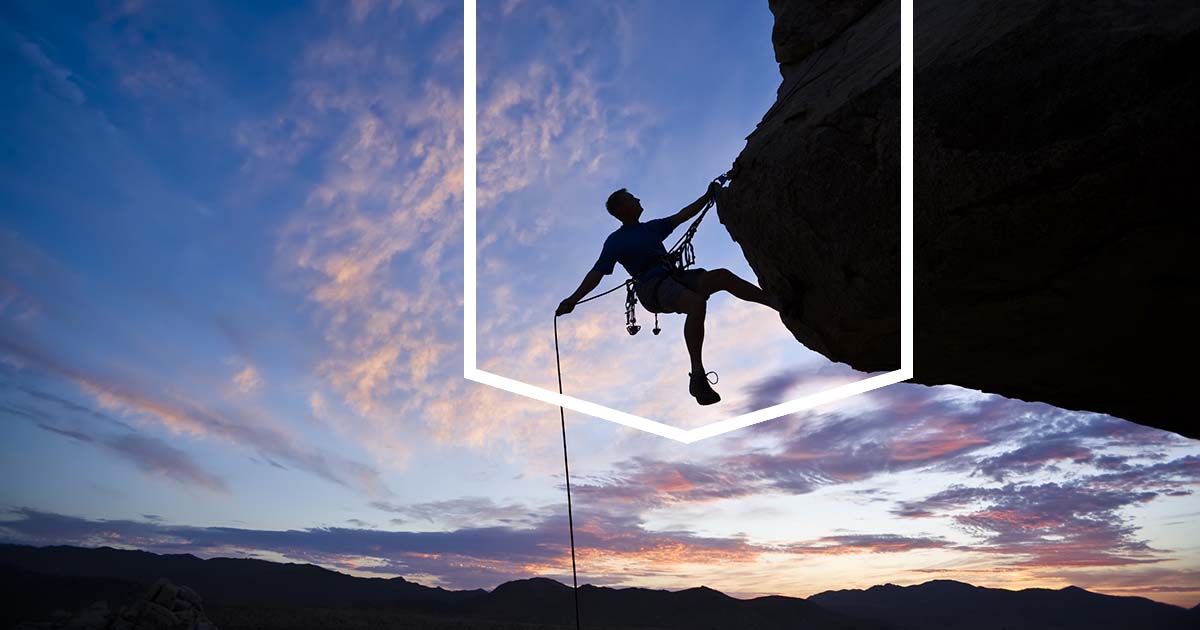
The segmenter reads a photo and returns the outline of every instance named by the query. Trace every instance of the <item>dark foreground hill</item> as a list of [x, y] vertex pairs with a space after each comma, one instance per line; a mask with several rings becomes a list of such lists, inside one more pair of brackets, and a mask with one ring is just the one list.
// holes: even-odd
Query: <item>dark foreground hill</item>
[[140, 551], [108, 548], [83, 548], [66, 546], [40, 547], [0, 545], [0, 564], [51, 575], [114, 579], [148, 585], [161, 576], [193, 588], [208, 601], [226, 606], [317, 607], [366, 607], [401, 604], [411, 608], [438, 609], [486, 593], [482, 591], [454, 591], [428, 587], [399, 578], [359, 578], [307, 564], [278, 563], [260, 560], [223, 558], [201, 559], [189, 554], [163, 555]]
[[[356, 629], [421, 628], [436, 630], [463, 628], [526, 630], [574, 627], [574, 601], [570, 587], [549, 579], [535, 578], [504, 583], [492, 590], [455, 591], [426, 587], [403, 579], [359, 578], [314, 566], [245, 559], [201, 559], [188, 555], [162, 555], [130, 550], [0, 545], [0, 627], [49, 618], [55, 609], [76, 610], [102, 598], [116, 608], [162, 577], [198, 591], [208, 615], [221, 630], [252, 628], [260, 630], [326, 628]], [[675, 591], [581, 586], [579, 607], [586, 626], [594, 630], [632, 628], [746, 629], [789, 628], [824, 629], [1008, 628], [1071, 630], [1196, 628], [1197, 612], [1136, 597], [1111, 597], [1079, 589], [1006, 591], [947, 581], [936, 581], [912, 587], [879, 586], [863, 591], [830, 591], [806, 599], [774, 596], [741, 600], [704, 587]]]

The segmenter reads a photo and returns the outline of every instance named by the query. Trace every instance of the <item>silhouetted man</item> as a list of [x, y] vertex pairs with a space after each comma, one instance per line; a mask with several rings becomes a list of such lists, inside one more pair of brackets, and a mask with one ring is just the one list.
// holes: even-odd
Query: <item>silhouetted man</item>
[[714, 183], [705, 194], [673, 215], [643, 223], [639, 219], [643, 211], [640, 200], [623, 188], [611, 194], [606, 203], [607, 211], [623, 224], [605, 240], [600, 256], [574, 293], [560, 303], [555, 315], [563, 315], [572, 312], [578, 302], [598, 285], [603, 277], [613, 272], [615, 263], [619, 262], [634, 279], [637, 296], [646, 309], [655, 313], [685, 313], [684, 336], [690, 357], [689, 392], [702, 406], [720, 402], [720, 396], [711, 388], [702, 359], [702, 350], [707, 299], [716, 292], [725, 291], [741, 299], [779, 309], [774, 299], [758, 287], [726, 269], [707, 270], [696, 268], [678, 272], [663, 261], [667, 253], [662, 243], [678, 226], [694, 217], [702, 210], [710, 196], [718, 194], [720, 186]]

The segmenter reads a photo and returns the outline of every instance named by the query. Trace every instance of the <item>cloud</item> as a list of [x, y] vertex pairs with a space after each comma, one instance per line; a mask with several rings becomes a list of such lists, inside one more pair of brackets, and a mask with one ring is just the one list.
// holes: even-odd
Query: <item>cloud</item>
[[572, 491], [582, 499], [602, 504], [610, 508], [639, 511], [643, 509], [679, 503], [693, 503], [740, 497], [765, 492], [768, 484], [761, 479], [755, 480], [752, 472], [742, 468], [726, 467], [722, 461], [700, 463], [661, 461], [643, 457], [638, 457], [615, 466], [622, 472], [599, 478], [594, 477], [575, 481]]
[[1200, 484], [1200, 455], [1189, 455], [1153, 464], [1132, 464], [1125, 460], [1120, 466], [1114, 467], [1104, 466], [1105, 472], [1090, 479], [1093, 484], [1126, 491], [1133, 491], [1140, 488], [1166, 487], [1166, 491], [1186, 490], [1182, 486]]
[[1039, 470], [1056, 461], [1071, 461], [1075, 463], [1083, 463], [1092, 459], [1091, 450], [1083, 446], [1073, 439], [1069, 438], [1050, 439], [1025, 445], [1001, 455], [983, 460], [978, 467], [978, 471], [1000, 482], [1008, 475], [1027, 474]]
[[[448, 3], [431, 0], [352, 0], [348, 6], [349, 11], [348, 18], [351, 23], [360, 24], [377, 12], [387, 14], [393, 13], [400, 9], [404, 9], [421, 24], [428, 23], [447, 11]], [[342, 4], [332, 4], [335, 9], [342, 9]]]
[[[359, 528], [331, 527], [278, 531], [215, 527], [172, 526], [156, 522], [117, 520], [91, 520], [17, 507], [10, 518], [0, 521], [0, 531], [11, 541], [33, 544], [120, 545], [161, 553], [191, 553], [202, 556], [237, 555], [270, 552], [298, 561], [307, 561], [343, 569], [394, 575], [427, 576], [440, 584], [457, 588], [491, 587], [506, 580], [542, 574], [562, 578], [569, 574], [570, 560], [565, 516], [547, 516], [531, 527], [470, 527], [446, 531], [412, 532]], [[648, 532], [632, 521], [580, 513], [575, 535], [581, 558], [589, 558], [592, 574], [601, 580], [608, 576], [604, 568], [635, 562], [669, 563], [723, 561], [740, 563], [753, 561], [753, 548], [741, 540], [704, 537], [687, 532]]]
[[370, 504], [374, 508], [401, 516], [390, 521], [396, 524], [434, 525], [443, 528], [459, 528], [471, 526], [496, 525], [513, 527], [531, 525], [545, 517], [545, 510], [533, 509], [521, 504], [513, 502], [500, 504], [489, 498], [483, 497], [467, 497], [461, 498], [413, 504], [402, 504], [378, 501]]
[[816, 389], [828, 389], [844, 383], [860, 380], [866, 376], [840, 363], [822, 363], [808, 366], [787, 368], [753, 382], [747, 389], [743, 413], [747, 413], [775, 405], [796, 397], [788, 394], [801, 384]]
[[[279, 152], [294, 166], [283, 176], [306, 200], [285, 221], [276, 246], [278, 270], [288, 288], [298, 288], [313, 311], [324, 343], [316, 371], [328, 390], [311, 399], [323, 423], [354, 439], [387, 466], [403, 466], [414, 442], [422, 438], [422, 409], [438, 396], [450, 374], [460, 375], [457, 314], [461, 307], [461, 210], [463, 172], [461, 81], [453, 80], [455, 54], [437, 54], [433, 73], [408, 61], [405, 39], [392, 36], [395, 31], [419, 30], [446, 10], [440, 3], [406, 2], [398, 13], [376, 3], [363, 3], [358, 14], [371, 19], [332, 19], [328, 36], [312, 43], [300, 56], [289, 102], [267, 120], [247, 125], [246, 129], [271, 129], [273, 119], [286, 120], [295, 133], [284, 130], [262, 144], [248, 135], [252, 152], [246, 170], [276, 172], [279, 163], [270, 156]], [[461, 52], [461, 38], [450, 47]], [[304, 171], [316, 164], [316, 176]]]
[[[634, 459], [618, 465], [617, 470], [632, 471], [600, 481], [592, 490], [638, 502], [657, 503], [674, 499], [689, 500], [696, 497], [723, 498], [753, 493], [774, 492], [793, 494], [809, 493], [821, 487], [866, 480], [882, 474], [945, 466], [958, 467], [961, 457], [1018, 436], [1029, 428], [1019, 420], [1023, 404], [996, 397], [956, 399], [942, 395], [947, 391], [916, 386], [894, 386], [844, 408], [815, 411], [761, 425], [723, 440], [725, 454], [683, 465], [669, 461]], [[769, 383], [765, 389], [780, 389]]]
[[1106, 489], [1097, 477], [1072, 483], [1010, 484], [1000, 487], [972, 487], [956, 486], [919, 500], [901, 503], [894, 512], [900, 516], [918, 518], [948, 515], [962, 528], [981, 539], [970, 549], [1012, 557], [1005, 563], [1014, 566], [1049, 567], [1113, 566], [1162, 562], [1166, 558], [1134, 535], [1139, 529], [1120, 513], [1123, 509], [1155, 499], [1157, 494], [1150, 491], [1129, 491]]
[[[229, 491], [228, 485], [223, 478], [206, 470], [187, 453], [155, 437], [142, 435], [128, 429], [115, 433], [108, 431], [94, 431], [82, 423], [54, 415], [33, 407], [10, 402], [0, 404], [0, 413], [28, 420], [39, 429], [86, 444], [92, 445], [131, 464], [150, 477], [163, 477], [183, 485], [224, 493]], [[86, 418], [98, 415], [85, 407], [62, 400], [75, 412], [84, 412]], [[41, 396], [36, 399], [60, 401], [57, 397], [39, 392]]]
[[1070, 568], [1042, 571], [1037, 574], [1039, 578], [1045, 580], [1056, 580], [1090, 590], [1121, 596], [1151, 596], [1160, 601], [1167, 601], [1183, 607], [1195, 606], [1200, 590], [1200, 569], [1179, 567], [1138, 567], [1119, 570], [1100, 568]]
[[206, 80], [200, 68], [188, 60], [165, 48], [142, 49], [138, 56], [130, 55], [119, 79], [119, 84], [137, 98], [159, 98], [166, 94], [173, 94], [197, 97], [206, 89]]
[[[53, 403], [59, 407], [61, 411], [73, 414], [82, 414], [93, 419], [101, 421], [103, 424], [132, 431], [133, 427], [125, 422], [115, 419], [110, 416], [92, 408], [53, 394], [29, 387], [17, 385], [11, 388], [39, 401]], [[0, 387], [11, 387], [6, 383], [0, 383]]]
[[194, 485], [221, 492], [228, 492], [228, 485], [223, 479], [202, 469], [187, 453], [155, 438], [133, 434], [105, 438], [102, 443], [108, 448], [124, 456], [144, 472], [153, 475], [160, 475], [188, 485]]
[[248, 394], [257, 390], [262, 386], [262, 378], [255, 366], [247, 363], [241, 370], [233, 376], [232, 383], [236, 390], [244, 394]]
[[[82, 442], [89, 443], [96, 441], [91, 436], [81, 432], [61, 428], [42, 423], [37, 423], [36, 426], [41, 429]], [[0, 407], [0, 411], [14, 413], [10, 408]]]
[[58, 97], [78, 105], [85, 103], [87, 99], [81, 87], [82, 79], [66, 66], [51, 59], [44, 47], [49, 46], [45, 42], [39, 43], [24, 37], [3, 23], [0, 27], [0, 37], [4, 38], [4, 43], [16, 48], [25, 62], [39, 71], [51, 93]]
[[[889, 387], [839, 409], [808, 413], [726, 439], [727, 452], [681, 461], [636, 456], [614, 466], [614, 472], [586, 477], [572, 485], [578, 497], [615, 513], [638, 514], [651, 510], [762, 496], [803, 494], [834, 486], [855, 484], [860, 493], [877, 491], [877, 483], [912, 470], [954, 475], [973, 474], [1011, 483], [999, 486], [953, 486], [920, 499], [896, 501], [888, 496], [873, 497], [901, 518], [925, 518], [952, 525], [973, 540], [953, 543], [940, 538], [829, 538], [792, 548], [837, 554], [861, 542], [862, 550], [896, 544], [995, 555], [1005, 566], [1030, 568], [1140, 565], [1167, 561], [1169, 553], [1151, 548], [1125, 510], [1165, 496], [1188, 496], [1200, 479], [1200, 456], [1188, 454], [1184, 443], [1104, 415], [1071, 412], [948, 388], [908, 386]], [[788, 389], [792, 374], [762, 381], [755, 387], [770, 397]], [[1145, 452], [1150, 444], [1164, 450], [1134, 457], [1118, 453]], [[1060, 474], [1060, 482], [1046, 482], [1050, 474]]]
[[[261, 418], [234, 410], [219, 412], [183, 397], [148, 393], [152, 389], [133, 380], [121, 381], [115, 371], [102, 376], [69, 366], [31, 345], [0, 335], [0, 352], [17, 357], [20, 362], [43, 373], [68, 381], [92, 397], [105, 410], [152, 423], [176, 433], [193, 437], [226, 441], [287, 463], [293, 468], [309, 472], [334, 483], [376, 496], [385, 496], [390, 493], [375, 469], [359, 462], [302, 445], [296, 438]], [[111, 443], [110, 448], [131, 456], [146, 445], [135, 442]], [[153, 468], [155, 462], [184, 461], [165, 451], [158, 460], [146, 459], [144, 465]], [[194, 475], [183, 470], [180, 478], [205, 479], [204, 475]]]
[[569, 71], [562, 67], [551, 67], [542, 62], [534, 62], [518, 70], [509, 70], [484, 91], [479, 108], [478, 206], [484, 210], [508, 195], [554, 176], [577, 170], [594, 173], [605, 160], [609, 132], [605, 108], [600, 104], [599, 87], [585, 71]]
[[[614, 171], [640, 149], [637, 140], [641, 130], [652, 122], [635, 94], [621, 94], [621, 105], [614, 105], [608, 92], [612, 85], [604, 76], [612, 55], [607, 36], [597, 40], [596, 33], [610, 33], [621, 26], [623, 9], [607, 6], [563, 8], [542, 2], [532, 10], [518, 10], [519, 2], [506, 2], [497, 13], [485, 8], [481, 20], [490, 21], [490, 27], [480, 31], [478, 151], [478, 203], [481, 210], [493, 208], [517, 191], [562, 183], [565, 178], [592, 177]], [[515, 39], [527, 38], [530, 31], [540, 34], [533, 53], [513, 44]], [[519, 221], [504, 221], [519, 242]]]
[[943, 538], [931, 537], [912, 537], [889, 534], [872, 535], [868, 534], [850, 534], [821, 537], [815, 541], [785, 546], [787, 550], [794, 553], [836, 555], [864, 553], [900, 553], [917, 550], [953, 547], [953, 543]]

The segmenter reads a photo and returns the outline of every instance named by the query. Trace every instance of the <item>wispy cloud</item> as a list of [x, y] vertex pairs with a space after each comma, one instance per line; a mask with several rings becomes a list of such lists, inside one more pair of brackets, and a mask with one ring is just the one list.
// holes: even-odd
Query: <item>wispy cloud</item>
[[[421, 23], [443, 14], [444, 6], [413, 2], [397, 13], [375, 3], [361, 3], [348, 19], [333, 18], [330, 35], [311, 44], [302, 57], [283, 118], [294, 131], [270, 140], [246, 167], [252, 171], [277, 169], [271, 154], [282, 153], [294, 164], [301, 154], [320, 167], [316, 179], [295, 171], [287, 176], [304, 189], [305, 204], [287, 219], [276, 248], [281, 277], [291, 286], [299, 286], [314, 310], [323, 334], [323, 354], [316, 371], [347, 406], [347, 413], [338, 413], [325, 395], [319, 396], [324, 417], [345, 434], [354, 437], [380, 461], [403, 463], [411, 449], [411, 432], [421, 430], [420, 412], [430, 392], [437, 392], [457, 355], [447, 314], [458, 310], [461, 300], [459, 251], [462, 181], [461, 83], [439, 76], [421, 77], [395, 47], [358, 45], [406, 22], [411, 9]], [[454, 54], [445, 54], [439, 69], [453, 68]], [[407, 431], [396, 431], [397, 423], [409, 426]]]
[[[229, 491], [228, 483], [220, 476], [205, 469], [188, 453], [156, 437], [140, 434], [127, 425], [115, 421], [98, 423], [95, 419], [104, 415], [86, 407], [37, 390], [21, 388], [33, 400], [26, 404], [15, 401], [11, 395], [4, 395], [5, 402], [0, 402], [0, 414], [27, 420], [39, 429], [85, 444], [92, 445], [129, 463], [152, 478], [163, 477], [184, 485], [224, 493]], [[66, 409], [68, 413], [50, 411], [39, 408], [37, 402], [53, 401]], [[0, 392], [11, 394], [17, 388], [3, 388]]]
[[[103, 376], [79, 370], [51, 357], [43, 351], [15, 340], [0, 337], [0, 352], [17, 358], [23, 365], [73, 384], [90, 396], [107, 412], [117, 413], [191, 437], [222, 440], [286, 462], [292, 467], [309, 472], [334, 483], [376, 495], [387, 495], [389, 491], [376, 470], [362, 463], [308, 447], [286, 432], [250, 414], [234, 411], [218, 412], [183, 397], [170, 398], [150, 393], [149, 389], [136, 382], [115, 380], [115, 373]], [[114, 448], [129, 454], [146, 445], [136, 442], [124, 442]]]
[[189, 485], [195, 485], [222, 492], [228, 492], [228, 484], [221, 478], [202, 469], [189, 454], [162, 441], [155, 438], [133, 434], [128, 434], [104, 439], [102, 443], [108, 448], [126, 457], [146, 473], [154, 475], [161, 475]]
[[1118, 514], [1119, 509], [1153, 500], [1157, 496], [1152, 492], [1127, 493], [1051, 483], [1035, 485], [1011, 485], [999, 488], [952, 488], [919, 501], [904, 504], [897, 512], [904, 516], [923, 516], [954, 513], [954, 520], [966, 530], [983, 538], [973, 549], [1007, 556], [1006, 564], [1042, 567], [1109, 566], [1160, 562], [1163, 558], [1143, 541], [1135, 538], [1136, 528]]
[[454, 529], [475, 526], [495, 525], [512, 527], [532, 525], [545, 518], [545, 510], [535, 509], [515, 502], [499, 503], [487, 497], [466, 497], [460, 498], [413, 504], [382, 502], [372, 502], [371, 507], [397, 515], [392, 521], [395, 524], [427, 525]]
[[[635, 102], [616, 108], [604, 97], [605, 81], [600, 75], [604, 56], [594, 54], [600, 40], [595, 34], [611, 32], [621, 20], [622, 9], [616, 6], [574, 7], [569, 11], [545, 2], [518, 12], [518, 2], [501, 5], [498, 17], [485, 13], [482, 19], [493, 19], [492, 27], [482, 32], [480, 48], [492, 52], [482, 59], [479, 72], [478, 203], [485, 210], [509, 195], [535, 184], [544, 185], [566, 177], [594, 177], [603, 169], [611, 172], [637, 150], [638, 129], [650, 122]], [[513, 47], [512, 38], [533, 22], [542, 33], [540, 52], [536, 57], [521, 59], [500, 52]], [[518, 221], [506, 221], [508, 228], [517, 230]]]
[[[909, 386], [874, 394], [888, 404], [851, 413], [810, 414], [811, 422], [785, 421], [768, 430], [779, 439], [774, 447], [747, 448], [748, 436], [730, 438], [743, 452], [683, 462], [638, 457], [615, 466], [620, 473], [588, 477], [575, 483], [576, 494], [616, 512], [642, 513], [648, 510], [758, 496], [789, 496], [841, 485], [869, 483], [909, 471], [961, 474], [963, 470], [994, 479], [1021, 479], [1004, 485], [955, 486], [917, 500], [900, 500], [891, 511], [898, 516], [950, 522], [970, 537], [955, 544], [955, 549], [995, 554], [1005, 565], [1035, 567], [1110, 566], [1160, 562], [1171, 556], [1149, 546], [1123, 511], [1162, 497], [1187, 496], [1200, 481], [1200, 458], [1187, 454], [1183, 440], [1174, 440], [1175, 454], [1130, 459], [1113, 453], [1162, 444], [1163, 434], [1098, 414], [1080, 414], [988, 396], [946, 397], [935, 389]], [[1061, 473], [1055, 462], [1070, 462], [1074, 474], [1066, 481], [1046, 482], [1047, 474]], [[856, 539], [830, 539], [836, 551]], [[1043, 440], [1040, 432], [1052, 426], [1054, 438]], [[886, 496], [874, 499], [888, 505]]]
[[825, 536], [815, 541], [787, 546], [788, 551], [809, 554], [821, 554], [836, 555], [864, 553], [901, 553], [915, 550], [953, 547], [954, 543], [943, 538], [929, 537], [911, 537], [891, 534], [875, 535], [852, 534]]
[[32, 41], [13, 30], [6, 24], [0, 24], [0, 45], [10, 46], [16, 49], [24, 61], [40, 71], [50, 91], [57, 96], [80, 105], [87, 100], [80, 83], [81, 79], [67, 67], [53, 60], [44, 48], [45, 44]]
[[233, 376], [232, 381], [233, 386], [240, 392], [244, 394], [250, 393], [260, 388], [262, 384], [262, 377], [253, 364], [247, 364]]

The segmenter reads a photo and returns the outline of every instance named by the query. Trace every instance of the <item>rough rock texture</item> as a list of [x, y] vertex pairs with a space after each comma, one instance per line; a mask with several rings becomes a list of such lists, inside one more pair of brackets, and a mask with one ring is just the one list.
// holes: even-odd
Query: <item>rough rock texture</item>
[[[721, 220], [744, 251], [764, 288], [784, 298], [789, 313], [803, 308], [803, 316], [784, 319], [801, 343], [831, 358], [868, 371], [897, 368], [899, 360], [899, 113], [898, 4], [867, 2], [827, 3], [773, 1], [770, 6], [776, 17], [774, 39], [784, 78], [777, 102], [753, 134], [735, 164], [733, 186], [721, 197], [718, 209]], [[829, 23], [816, 19], [825, 8], [831, 9]]]
[[[1200, 194], [1196, 180], [1199, 147], [1200, 7], [1194, 1], [1114, 2], [928, 0], [915, 5], [916, 382], [949, 383], [1072, 409], [1097, 411], [1200, 438], [1190, 407], [1187, 370], [1179, 368], [1200, 351], [1194, 323], [1200, 310]], [[785, 321], [799, 341], [832, 359], [866, 371], [896, 368], [899, 356], [899, 2], [770, 0], [777, 23], [772, 37], [784, 79], [778, 97], [734, 164], [735, 182], [721, 200], [719, 215], [767, 290], [785, 299]]]
[[22, 624], [15, 630], [218, 630], [205, 614], [200, 597], [191, 589], [185, 586], [177, 586], [164, 579], [157, 582], [142, 597], [130, 604], [122, 607], [115, 613], [111, 612], [107, 602], [99, 601], [73, 615], [61, 611], [53, 621]]
[[143, 598], [128, 606], [122, 607], [107, 630], [218, 630], [204, 614], [201, 598], [196, 592], [185, 586], [177, 586], [166, 580], [159, 580], [147, 593]]

